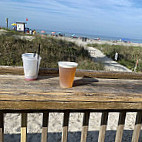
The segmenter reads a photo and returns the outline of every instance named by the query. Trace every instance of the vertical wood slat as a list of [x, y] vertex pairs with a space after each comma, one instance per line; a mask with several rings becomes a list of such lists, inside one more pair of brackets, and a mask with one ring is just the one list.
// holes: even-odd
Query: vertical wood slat
[[62, 142], [67, 142], [68, 136], [68, 130], [69, 116], [69, 111], [65, 111], [67, 112], [64, 112], [63, 127], [62, 134]]
[[99, 133], [98, 142], [104, 142], [105, 138], [105, 134], [107, 125], [108, 116], [108, 112], [103, 112], [102, 115], [101, 120], [101, 124]]
[[22, 113], [21, 116], [21, 142], [26, 142], [27, 140], [27, 113]]
[[47, 139], [48, 127], [49, 113], [50, 112], [45, 112], [47, 113], [43, 113], [43, 117], [42, 128], [42, 133], [41, 142], [47, 142]]
[[2, 112], [0, 112], [0, 142], [4, 142], [4, 116]]
[[122, 140], [123, 132], [125, 123], [126, 113], [127, 112], [120, 112], [119, 117], [118, 125], [115, 139], [115, 142], [121, 142]]
[[87, 138], [88, 127], [89, 121], [90, 112], [86, 111], [84, 114], [83, 121], [82, 131], [81, 136], [81, 142], [86, 142]]
[[137, 112], [136, 120], [134, 129], [132, 138], [132, 142], [138, 142], [141, 128], [142, 120], [142, 112]]

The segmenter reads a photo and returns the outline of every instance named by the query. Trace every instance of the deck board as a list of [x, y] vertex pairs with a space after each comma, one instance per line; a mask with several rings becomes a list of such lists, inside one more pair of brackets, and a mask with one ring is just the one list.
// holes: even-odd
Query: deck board
[[44, 110], [49, 109], [85, 109], [96, 109], [96, 110], [100, 109], [104, 110], [109, 109], [142, 109], [142, 80], [124, 79], [105, 79], [97, 78], [89, 77], [91, 78], [80, 77], [76, 77], [74, 82], [74, 86], [68, 89], [64, 89], [60, 88], [59, 83], [59, 78], [54, 76], [39, 76], [39, 79], [35, 81], [25, 81], [23, 75], [0, 75], [0, 110], [28, 110], [35, 109], [39, 110], [42, 109]]

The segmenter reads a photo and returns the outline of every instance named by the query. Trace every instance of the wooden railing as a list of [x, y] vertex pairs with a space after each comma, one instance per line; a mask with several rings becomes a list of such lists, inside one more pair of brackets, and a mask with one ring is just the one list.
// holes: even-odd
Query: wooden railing
[[109, 112], [119, 112], [119, 116], [118, 125], [115, 138], [115, 142], [121, 142], [125, 123], [126, 113], [129, 112], [137, 112], [132, 138], [131, 142], [138, 142], [141, 129], [142, 117], [142, 73], [131, 73], [109, 72], [102, 72], [77, 70], [73, 88], [69, 89], [60, 89], [58, 81], [58, 69], [41, 69], [39, 78], [37, 81], [29, 82], [24, 80], [23, 72], [23, 68], [5, 67], [1, 67], [0, 70], [0, 142], [4, 142], [4, 113], [21, 113], [21, 142], [27, 142], [27, 114], [35, 112], [38, 113], [43, 113], [42, 128], [42, 133], [41, 142], [47, 142], [48, 133], [49, 115], [52, 112], [63, 112], [64, 114], [62, 130], [62, 142], [67, 142], [68, 134], [68, 128], [70, 113], [82, 112], [84, 113], [83, 120], [81, 136], [81, 142], [86, 142], [89, 122], [89, 117], [91, 112], [101, 112], [102, 114], [99, 134], [98, 138], [98, 142], [104, 142]]

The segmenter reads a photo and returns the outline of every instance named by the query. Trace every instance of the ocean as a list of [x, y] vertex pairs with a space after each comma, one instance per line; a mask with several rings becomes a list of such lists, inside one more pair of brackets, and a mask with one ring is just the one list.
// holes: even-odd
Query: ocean
[[[142, 39], [135, 39], [123, 37], [115, 37], [100, 35], [87, 34], [79, 33], [72, 33], [60, 31], [48, 31], [44, 30], [45, 32], [45, 34], [51, 34], [51, 32], [55, 32], [55, 34], [61, 33], [62, 34], [65, 36], [70, 37], [73, 35], [77, 37], [86, 37], [90, 39], [100, 38], [102, 40], [113, 41], [120, 40], [120, 39], [127, 42], [138, 43], [142, 43]], [[41, 33], [42, 29], [37, 29], [36, 31], [39, 33]]]

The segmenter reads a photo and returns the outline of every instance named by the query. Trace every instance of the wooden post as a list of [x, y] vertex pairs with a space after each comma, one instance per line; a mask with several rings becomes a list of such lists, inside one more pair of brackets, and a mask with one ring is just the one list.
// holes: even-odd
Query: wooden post
[[0, 112], [0, 142], [4, 142], [4, 116], [2, 112]]
[[81, 136], [81, 142], [86, 142], [87, 138], [88, 127], [89, 121], [90, 112], [86, 111], [84, 114], [83, 121], [82, 131]]
[[47, 138], [48, 126], [49, 112], [45, 113], [43, 113], [43, 117], [42, 128], [42, 133], [41, 142], [47, 142]]
[[69, 112], [67, 110], [65, 113], [64, 111], [64, 116], [63, 125], [62, 138], [62, 142], [67, 142], [68, 136], [68, 128], [69, 116]]
[[8, 18], [6, 18], [7, 28], [8, 30]]
[[22, 113], [21, 116], [21, 142], [27, 142], [27, 113]]
[[101, 124], [99, 134], [98, 142], [104, 142], [105, 138], [105, 134], [107, 125], [108, 116], [108, 112], [103, 112], [102, 115], [101, 120]]
[[138, 65], [139, 60], [138, 57], [134, 68], [134, 71], [135, 73]]
[[116, 134], [115, 141], [116, 142], [121, 142], [122, 140], [123, 133], [124, 127], [125, 122], [126, 112], [120, 112], [119, 116], [119, 120]]
[[134, 129], [132, 138], [132, 142], [138, 142], [139, 138], [139, 135], [141, 130], [142, 118], [142, 112], [138, 112], [136, 118], [135, 126]]

